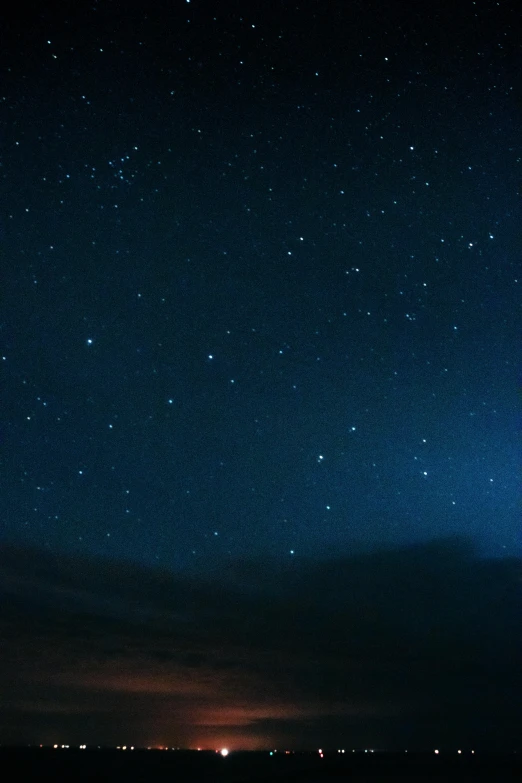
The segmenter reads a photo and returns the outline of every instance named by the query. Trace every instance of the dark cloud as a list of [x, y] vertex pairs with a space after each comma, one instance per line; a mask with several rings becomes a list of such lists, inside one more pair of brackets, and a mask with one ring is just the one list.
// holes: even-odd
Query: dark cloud
[[182, 577], [125, 563], [77, 557], [56, 557], [39, 550], [5, 546], [0, 556], [1, 690], [0, 731], [5, 741], [63, 742], [108, 741], [141, 744], [262, 746], [285, 743], [293, 746], [349, 743], [379, 746], [481, 743], [512, 747], [522, 727], [520, 705], [520, 562], [514, 559], [490, 560], [478, 557], [467, 541], [451, 539], [423, 545], [325, 561], [233, 562], [216, 574]]

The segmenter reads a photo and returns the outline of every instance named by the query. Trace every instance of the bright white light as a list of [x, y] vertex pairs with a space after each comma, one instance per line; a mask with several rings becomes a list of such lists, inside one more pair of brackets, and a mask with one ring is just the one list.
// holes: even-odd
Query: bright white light
[[220, 752], [223, 757], [225, 757], [229, 754], [229, 750], [226, 748], [222, 748]]
[[437, 748], [436, 750], [435, 748], [434, 753], [438, 755], [439, 754], [439, 750]]
[[457, 754], [462, 754], [462, 750], [459, 749], [457, 752], [459, 753]]

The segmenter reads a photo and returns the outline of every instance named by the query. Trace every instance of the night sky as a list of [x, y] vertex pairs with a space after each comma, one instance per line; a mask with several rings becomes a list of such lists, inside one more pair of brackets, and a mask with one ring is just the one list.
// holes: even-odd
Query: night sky
[[515, 747], [522, 731], [519, 400], [522, 112], [521, 16], [516, 3], [485, 1], [414, 3], [378, 0], [79, 2], [17, 3], [2, 24], [0, 103], [1, 382], [0, 741], [232, 747]]

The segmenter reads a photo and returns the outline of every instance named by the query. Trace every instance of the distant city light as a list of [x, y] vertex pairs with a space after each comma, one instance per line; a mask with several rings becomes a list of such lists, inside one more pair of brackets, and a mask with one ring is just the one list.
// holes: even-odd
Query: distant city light
[[224, 757], [228, 756], [229, 752], [230, 751], [226, 748], [222, 748], [220, 752], [223, 757]]

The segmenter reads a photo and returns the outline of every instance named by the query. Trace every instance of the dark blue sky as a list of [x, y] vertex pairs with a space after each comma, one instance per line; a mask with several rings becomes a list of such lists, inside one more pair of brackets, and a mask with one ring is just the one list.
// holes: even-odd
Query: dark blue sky
[[[436, 3], [414, 10], [403, 2], [318, 2], [262, 4], [194, 1], [147, 4], [110, 2], [76, 3], [73, 10], [21, 3], [3, 35], [1, 111], [2, 375], [2, 540], [24, 574], [4, 581], [29, 611], [43, 589], [45, 607], [55, 607], [55, 587], [68, 563], [82, 563], [74, 591], [82, 592], [82, 569], [137, 568], [143, 579], [201, 580], [241, 591], [253, 586], [264, 596], [274, 568], [302, 574], [339, 562], [366, 563], [420, 546], [444, 570], [449, 549], [469, 551], [475, 567], [509, 567], [521, 553], [517, 375], [519, 368], [521, 51], [514, 3]], [[55, 563], [36, 592], [19, 588], [40, 556]], [[38, 731], [27, 716], [14, 724], [37, 740]], [[98, 619], [105, 616], [96, 592], [88, 606]], [[117, 621], [129, 614], [114, 598]], [[432, 598], [442, 608], [448, 594]]]

